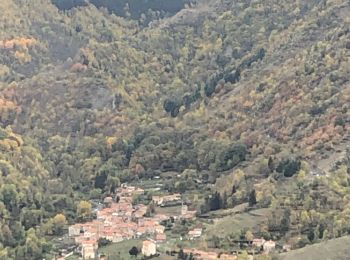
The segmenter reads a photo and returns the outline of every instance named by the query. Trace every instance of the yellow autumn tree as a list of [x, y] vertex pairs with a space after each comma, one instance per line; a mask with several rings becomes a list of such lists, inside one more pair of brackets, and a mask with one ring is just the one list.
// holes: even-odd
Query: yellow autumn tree
[[53, 230], [55, 234], [62, 234], [64, 228], [66, 224], [67, 223], [66, 218], [64, 214], [57, 214], [53, 219]]
[[91, 218], [92, 210], [92, 206], [90, 202], [86, 201], [80, 201], [78, 205], [77, 206], [77, 216], [79, 220], [84, 221], [89, 220]]

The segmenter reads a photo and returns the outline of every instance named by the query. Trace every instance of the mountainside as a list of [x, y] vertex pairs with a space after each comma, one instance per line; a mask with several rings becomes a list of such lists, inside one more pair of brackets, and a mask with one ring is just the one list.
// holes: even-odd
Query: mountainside
[[78, 219], [76, 209], [79, 201], [100, 198], [114, 192], [121, 182], [144, 180], [170, 172], [171, 180], [163, 183], [168, 191], [196, 194], [195, 206], [202, 213], [218, 208], [206, 205], [218, 190], [229, 208], [249, 201], [252, 207], [273, 209], [268, 222], [252, 231], [283, 241], [290, 241], [300, 247], [306, 244], [341, 236], [349, 232], [350, 158], [349, 146], [350, 118], [349, 102], [350, 98], [350, 3], [344, 0], [268, 1], [225, 0], [199, 1], [183, 8], [164, 5], [175, 15], [142, 15], [146, 7], [122, 18], [93, 1], [74, 8], [63, 7], [61, 12], [51, 1], [0, 0], [3, 12], [0, 18], [0, 124], [1, 167], [0, 188], [1, 228], [0, 235], [1, 249], [0, 256], [6, 259], [40, 259], [52, 249], [42, 237], [61, 234], [51, 225], [55, 215], [63, 212], [70, 224]]
[[280, 259], [288, 260], [289, 259], [293, 260], [294, 259], [315, 259], [315, 257], [322, 259], [347, 259], [349, 254], [348, 250], [347, 245], [349, 241], [348, 235], [343, 237], [339, 238], [333, 240], [310, 246], [283, 254]]

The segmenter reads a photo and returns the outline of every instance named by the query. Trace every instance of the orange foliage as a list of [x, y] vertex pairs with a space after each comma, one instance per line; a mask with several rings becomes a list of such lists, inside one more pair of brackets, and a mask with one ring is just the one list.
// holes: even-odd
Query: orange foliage
[[5, 140], [0, 140], [0, 149], [3, 151], [19, 151], [20, 147], [20, 142], [15, 139], [16, 140], [7, 139], [3, 139]]
[[251, 108], [253, 106], [254, 102], [250, 100], [246, 100], [243, 104], [243, 107], [246, 108]]
[[304, 143], [308, 145], [312, 145], [316, 143], [318, 141], [327, 142], [338, 136], [338, 135], [342, 133], [342, 128], [334, 126], [334, 123], [331, 123], [331, 124], [324, 126], [320, 128], [315, 131], [309, 136], [304, 138]]
[[0, 110], [7, 109], [16, 109], [17, 107], [15, 103], [9, 100], [6, 100], [2, 98], [0, 98]]
[[15, 57], [19, 60], [25, 62], [30, 62], [31, 60], [31, 56], [26, 54], [27, 53], [16, 51], [15, 53]]
[[19, 46], [23, 48], [27, 48], [36, 44], [37, 44], [37, 40], [33, 38], [17, 38], [10, 40], [6, 40], [0, 41], [0, 48], [11, 49], [12, 49], [16, 46]]
[[80, 63], [76, 63], [72, 65], [70, 69], [71, 72], [83, 72], [87, 70], [87, 66]]

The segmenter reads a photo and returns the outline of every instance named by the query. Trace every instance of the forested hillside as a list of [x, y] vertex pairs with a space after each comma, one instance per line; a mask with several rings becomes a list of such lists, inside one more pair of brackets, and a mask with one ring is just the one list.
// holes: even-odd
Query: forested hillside
[[[81, 201], [100, 198], [114, 192], [120, 183], [146, 179], [166, 173], [181, 177], [166, 184], [169, 191], [198, 193], [196, 205], [202, 212], [249, 202], [252, 207], [273, 209], [269, 224], [258, 231], [278, 239], [286, 240], [302, 237], [299, 246], [349, 234], [350, 181], [349, 122], [350, 80], [350, 2], [343, 0], [316, 0], [302, 1], [272, 0], [258, 1], [234, 0], [193, 1], [185, 6], [185, 1], [165, 1], [164, 7], [155, 0], [137, 10], [134, 0], [125, 8], [125, 0], [114, 6], [109, 6], [110, 1], [80, 1], [56, 1], [0, 0], [2, 11], [0, 18], [0, 165], [1, 172], [0, 183], [0, 259], [42, 259], [51, 249], [50, 238], [63, 232], [62, 225], [79, 220]], [[216, 195], [226, 202], [213, 207], [207, 204]], [[197, 179], [213, 184], [208, 189], [196, 184]]]

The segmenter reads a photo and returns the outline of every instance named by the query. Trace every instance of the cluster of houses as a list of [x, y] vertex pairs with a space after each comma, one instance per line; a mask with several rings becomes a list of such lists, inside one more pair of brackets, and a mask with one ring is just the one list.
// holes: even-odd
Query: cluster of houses
[[[192, 255], [195, 259], [200, 260], [209, 260], [213, 259], [218, 260], [216, 259], [229, 260], [236, 260], [238, 255], [232, 254], [214, 252], [210, 252], [196, 249], [197, 248], [192, 248], [190, 249], [184, 249], [183, 252], [188, 255]], [[265, 239], [261, 238], [254, 238], [251, 245], [255, 247], [260, 248], [263, 250], [264, 254], [266, 254], [270, 253], [274, 251], [276, 247], [276, 242], [271, 240], [266, 241]], [[195, 229], [190, 231], [192, 235], [192, 237], [199, 237], [201, 234], [202, 230], [200, 229]], [[283, 250], [289, 251], [291, 249], [283, 247]]]
[[276, 242], [271, 240], [266, 241], [264, 238], [254, 238], [252, 242], [252, 245], [258, 248], [262, 248], [264, 252], [265, 253], [269, 253], [275, 250], [276, 246]]
[[[115, 243], [130, 239], [148, 238], [144, 242], [142, 251], [145, 256], [150, 256], [156, 254], [156, 246], [166, 241], [165, 227], [159, 223], [167, 220], [171, 217], [164, 214], [156, 214], [151, 217], [145, 217], [148, 208], [145, 204], [132, 205], [132, 198], [136, 195], [142, 195], [145, 190], [135, 187], [126, 185], [122, 185], [118, 190], [115, 198], [107, 197], [103, 200], [104, 207], [96, 211], [97, 218], [89, 222], [72, 225], [68, 227], [68, 234], [79, 247], [83, 259], [95, 259], [97, 255], [98, 245], [99, 239], [105, 239]], [[152, 202], [157, 206], [173, 206], [182, 204], [182, 199], [180, 194], [172, 194], [174, 195], [156, 196], [152, 196]], [[196, 211], [190, 211], [187, 205], [181, 205], [181, 212], [179, 216], [171, 216], [174, 218], [191, 219], [196, 217]], [[188, 234], [188, 238], [192, 240], [198, 238], [202, 235], [202, 229], [193, 229]]]
[[[158, 246], [166, 241], [165, 227], [160, 224], [171, 218], [164, 214], [156, 214], [151, 217], [145, 217], [148, 210], [147, 206], [143, 204], [133, 205], [132, 198], [136, 195], [142, 195], [145, 190], [131, 186], [123, 185], [118, 190], [115, 198], [107, 197], [104, 200], [104, 207], [96, 211], [96, 219], [89, 222], [69, 226], [68, 230], [68, 234], [70, 238], [74, 239], [75, 244], [77, 244], [83, 259], [97, 259], [98, 241], [101, 239], [105, 239], [114, 243], [120, 242], [124, 240], [135, 239], [143, 239], [142, 249], [142, 253], [145, 257], [156, 255]], [[172, 195], [158, 196], [152, 196], [152, 202], [158, 206], [166, 206], [181, 205], [181, 212], [179, 216], [170, 216], [173, 218], [191, 219], [196, 217], [196, 211], [190, 211], [187, 205], [183, 205], [180, 193]], [[233, 260], [237, 259], [235, 255], [223, 254], [219, 254], [216, 252], [207, 252], [195, 249], [185, 249], [184, 253], [193, 255], [197, 259], [216, 259]], [[272, 252], [276, 246], [275, 242], [256, 238], [251, 243], [254, 247], [261, 248], [266, 253]], [[203, 232], [202, 228], [197, 227], [189, 231], [187, 237], [190, 241], [200, 238]]]
[[190, 240], [194, 240], [200, 238], [202, 235], [202, 228], [196, 228], [194, 229], [189, 231], [188, 234], [188, 239]]
[[[104, 199], [105, 208], [97, 211], [97, 218], [87, 223], [76, 224], [68, 227], [69, 237], [73, 238], [76, 244], [79, 245], [81, 254], [84, 259], [95, 259], [96, 257], [98, 246], [98, 240], [102, 238], [116, 243], [125, 240], [146, 237], [154, 237], [154, 240], [157, 244], [166, 241], [165, 227], [159, 224], [164, 220], [168, 220], [169, 216], [162, 214], [157, 214], [152, 217], [144, 217], [147, 211], [147, 206], [142, 204], [134, 206], [132, 204], [132, 196], [145, 192], [141, 189], [123, 185], [118, 191], [116, 198], [118, 198], [118, 203], [111, 196]], [[150, 251], [148, 248], [146, 251]]]
[[182, 203], [182, 201], [181, 194], [177, 193], [176, 194], [161, 196], [154, 196], [153, 195], [152, 200], [155, 205], [163, 207], [168, 206], [172, 206], [181, 205]]

